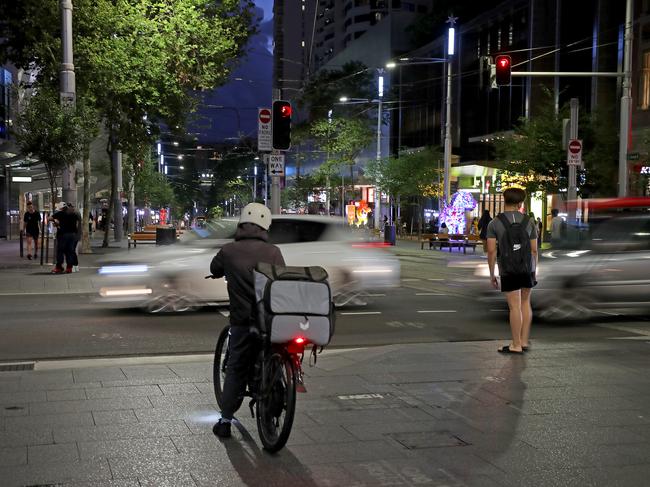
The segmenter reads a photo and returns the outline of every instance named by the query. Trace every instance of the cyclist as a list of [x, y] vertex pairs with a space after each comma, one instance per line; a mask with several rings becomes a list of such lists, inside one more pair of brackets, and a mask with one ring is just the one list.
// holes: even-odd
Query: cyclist
[[231, 437], [231, 422], [245, 391], [249, 371], [256, 359], [255, 335], [252, 331], [257, 327], [256, 318], [253, 270], [259, 262], [277, 265], [284, 265], [284, 260], [279, 248], [267, 242], [272, 217], [269, 209], [260, 203], [250, 203], [242, 210], [235, 237], [235, 241], [222, 247], [212, 261], [210, 267], [211, 274], [217, 278], [225, 276], [230, 300], [230, 315], [229, 356], [223, 390], [223, 407], [219, 421], [213, 427], [214, 434], [221, 438]]

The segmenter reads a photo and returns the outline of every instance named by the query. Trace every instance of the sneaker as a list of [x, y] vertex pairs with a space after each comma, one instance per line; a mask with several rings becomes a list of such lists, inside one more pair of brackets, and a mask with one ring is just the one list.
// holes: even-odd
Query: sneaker
[[33, 259], [32, 258], [31, 254], [27, 254], [27, 259], [29, 260]]
[[78, 271], [79, 273], [79, 266], [73, 266], [72, 271], [73, 272], [77, 273]]
[[60, 274], [64, 273], [64, 272], [63, 268], [59, 267], [55, 267], [51, 272], [53, 274]]
[[231, 422], [222, 419], [218, 419], [220, 420], [213, 426], [213, 432], [217, 437], [222, 438], [231, 438]]
[[68, 265], [66, 268], [65, 273], [68, 274], [73, 272], [73, 266]]

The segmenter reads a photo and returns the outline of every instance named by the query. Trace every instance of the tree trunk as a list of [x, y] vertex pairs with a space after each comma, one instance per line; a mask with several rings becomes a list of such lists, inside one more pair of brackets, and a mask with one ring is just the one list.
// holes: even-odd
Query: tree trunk
[[127, 220], [128, 218], [127, 226], [127, 230], [129, 234], [133, 233], [135, 228], [135, 190], [134, 192], [135, 179], [133, 173], [130, 178], [129, 184], [128, 203], [128, 207]]
[[86, 254], [92, 253], [90, 242], [90, 237], [89, 226], [90, 220], [89, 216], [90, 208], [90, 183], [91, 167], [89, 154], [85, 154], [83, 162], [83, 173], [84, 177], [83, 188], [82, 222], [82, 232], [81, 253]]
[[121, 191], [123, 191], [122, 182], [122, 154], [121, 150], [115, 148], [116, 144], [113, 145], [112, 162], [113, 169], [112, 176], [113, 176], [111, 185], [112, 193], [111, 206], [113, 206], [114, 234], [114, 238], [116, 242], [121, 242], [123, 235], [123, 220], [121, 196]]
[[106, 150], [109, 157], [109, 162], [111, 170], [111, 187], [109, 199], [109, 204], [107, 205], [106, 220], [103, 224], [104, 224], [104, 236], [102, 244], [103, 249], [109, 247], [109, 240], [110, 224], [112, 216], [112, 205], [114, 197], [115, 179], [114, 172], [114, 167], [113, 163], [112, 158], [113, 151], [112, 151], [114, 136], [111, 135], [109, 138], [109, 142]]

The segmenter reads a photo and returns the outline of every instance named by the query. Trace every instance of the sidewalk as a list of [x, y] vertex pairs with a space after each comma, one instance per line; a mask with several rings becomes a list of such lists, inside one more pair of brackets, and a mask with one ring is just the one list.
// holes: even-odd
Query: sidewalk
[[211, 427], [218, 417], [212, 389], [210, 356], [159, 358], [163, 363], [140, 360], [36, 363], [36, 371], [0, 372], [0, 483], [3, 487], [37, 485], [94, 486], [223, 486], [256, 485], [355, 486], [400, 485], [463, 486], [646, 486], [650, 468], [650, 354], [647, 340], [612, 340], [573, 344], [559, 344], [537, 340], [531, 352], [523, 357], [498, 355], [496, 342], [439, 343], [325, 351], [314, 368], [306, 367], [308, 393], [298, 396], [296, 419], [288, 447], [272, 457], [261, 450], [254, 421], [246, 407], [240, 411], [241, 426], [232, 439], [222, 442], [212, 436]]
[[15, 293], [28, 294], [42, 294], [95, 293], [99, 288], [99, 284], [96, 280], [97, 275], [98, 261], [110, 253], [125, 250], [127, 246], [126, 238], [121, 242], [115, 242], [111, 241], [108, 248], [102, 248], [102, 241], [103, 235], [95, 234], [96, 238], [91, 239], [92, 254], [79, 254], [80, 273], [58, 275], [56, 276], [51, 275], [53, 257], [51, 247], [49, 253], [49, 263], [40, 264], [40, 246], [38, 259], [30, 260], [26, 258], [26, 247], [24, 253], [25, 257], [20, 258], [19, 240], [0, 241], [0, 295], [10, 295]]

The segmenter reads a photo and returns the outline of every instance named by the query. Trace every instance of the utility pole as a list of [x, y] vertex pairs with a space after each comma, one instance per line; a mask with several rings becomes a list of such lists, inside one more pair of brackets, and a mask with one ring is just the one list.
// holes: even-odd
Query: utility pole
[[[281, 213], [280, 181], [280, 177], [273, 175], [271, 179], [271, 205], [270, 209], [272, 214], [276, 215]], [[281, 90], [277, 89], [273, 89], [273, 100], [281, 100]], [[280, 152], [273, 150], [271, 154], [280, 154]], [[268, 164], [267, 166], [267, 172], [268, 170]]]
[[[568, 168], [568, 180], [567, 199], [570, 201], [568, 219], [570, 224], [576, 224], [576, 210], [577, 188], [577, 166], [569, 163]], [[570, 98], [570, 140], [578, 139], [578, 118], [579, 102], [577, 98]]]
[[618, 197], [626, 197], [628, 193], [628, 172], [627, 157], [631, 110], [631, 65], [633, 29], [632, 18], [633, 20], [633, 0], [626, 0], [626, 14], [624, 38], [624, 59], [622, 91], [620, 106], [619, 151], [618, 178]]
[[[72, 16], [73, 6], [71, 0], [60, 0], [62, 27], [62, 62], [60, 66], [60, 102], [62, 106], [67, 106], [74, 107], [76, 102], [76, 95], [75, 76], [73, 58], [72, 27]], [[75, 205], [77, 201], [75, 175], [75, 167], [76, 161], [69, 161], [65, 167], [62, 176], [62, 191], [63, 201], [69, 202]]]

